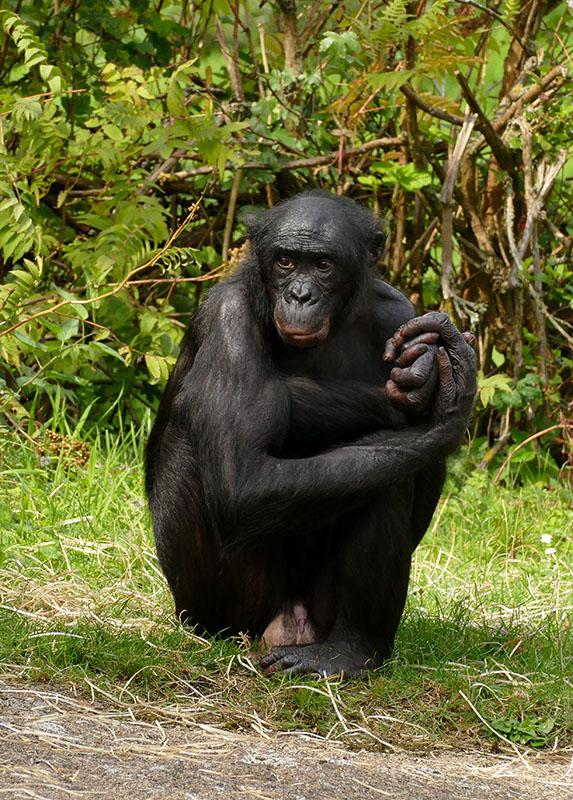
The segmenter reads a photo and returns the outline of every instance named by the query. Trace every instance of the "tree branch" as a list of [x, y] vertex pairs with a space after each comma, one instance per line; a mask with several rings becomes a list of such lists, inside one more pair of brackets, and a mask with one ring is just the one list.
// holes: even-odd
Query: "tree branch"
[[406, 84], [400, 87], [400, 91], [417, 106], [423, 111], [437, 118], [454, 125], [461, 126], [464, 124], [464, 117], [454, 115], [426, 102], [415, 93], [409, 85]]
[[[246, 170], [267, 169], [272, 167], [280, 172], [303, 168], [311, 168], [336, 162], [338, 155], [338, 150], [324, 155], [285, 161], [276, 165], [264, 161], [246, 162], [240, 166]], [[350, 148], [345, 151], [345, 157], [350, 157], [368, 152], [372, 150], [397, 147], [404, 142], [403, 137], [385, 137], [372, 140], [354, 148]], [[201, 175], [210, 174], [219, 168], [211, 166], [202, 166], [190, 170], [177, 172], [162, 176], [162, 180], [183, 180]], [[229, 161], [225, 167], [236, 170], [236, 165]]]
[[481, 108], [477, 100], [473, 94], [466, 79], [460, 71], [456, 69], [455, 76], [461, 88], [464, 97], [470, 109], [477, 117], [477, 125], [491, 149], [500, 167], [508, 172], [514, 172], [514, 164], [511, 150], [507, 147], [494, 129]]
[[453, 270], [453, 209], [452, 205], [454, 189], [457, 179], [462, 158], [477, 120], [477, 114], [468, 114], [456, 141], [448, 166], [446, 174], [439, 197], [442, 208], [442, 268], [441, 283], [442, 293], [445, 300], [453, 299], [455, 295], [452, 290]]

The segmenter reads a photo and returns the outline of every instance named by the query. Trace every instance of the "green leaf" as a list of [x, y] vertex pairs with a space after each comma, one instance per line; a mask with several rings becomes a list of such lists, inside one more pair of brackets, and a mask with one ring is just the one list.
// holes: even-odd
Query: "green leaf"
[[399, 88], [411, 79], [416, 72], [413, 70], [402, 70], [404, 71], [394, 72], [374, 73], [368, 77], [368, 83], [374, 91], [379, 91], [383, 90], [391, 92]]
[[184, 89], [179, 84], [177, 74], [177, 72], [173, 77], [170, 83], [166, 99], [166, 103], [169, 113], [176, 117], [181, 116], [185, 113], [186, 110], [184, 106]]
[[107, 137], [116, 142], [124, 142], [124, 136], [120, 128], [113, 124], [107, 124], [103, 125], [103, 130]]
[[150, 375], [155, 381], [167, 380], [169, 373], [169, 368], [165, 358], [149, 354], [145, 354], [145, 361]]
[[67, 319], [63, 324], [59, 326], [56, 334], [59, 341], [63, 342], [77, 335], [79, 327], [79, 319]]
[[497, 391], [510, 391], [512, 387], [512, 380], [508, 375], [502, 374], [496, 374], [485, 378], [481, 372], [478, 375], [478, 392], [481, 403], [485, 407], [490, 404]]
[[494, 345], [492, 352], [492, 360], [495, 366], [499, 368], [501, 366], [505, 363], [505, 356], [497, 350]]

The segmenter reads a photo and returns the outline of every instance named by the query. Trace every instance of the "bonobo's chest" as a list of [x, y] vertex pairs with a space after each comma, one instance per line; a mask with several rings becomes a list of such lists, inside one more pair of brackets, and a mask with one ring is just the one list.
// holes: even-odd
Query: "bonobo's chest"
[[287, 377], [299, 377], [347, 382], [356, 381], [362, 383], [384, 384], [388, 378], [391, 367], [383, 361], [383, 348], [369, 336], [367, 331], [356, 331], [353, 336], [335, 334], [322, 344], [316, 347], [305, 349], [298, 349], [280, 344], [275, 354], [276, 363], [281, 373]]

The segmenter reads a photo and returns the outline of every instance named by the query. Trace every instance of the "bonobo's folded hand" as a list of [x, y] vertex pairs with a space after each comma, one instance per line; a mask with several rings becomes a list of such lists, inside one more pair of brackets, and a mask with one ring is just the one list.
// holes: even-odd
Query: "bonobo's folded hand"
[[412, 392], [401, 391], [418, 383], [418, 396], [414, 395], [414, 405], [421, 396], [428, 405], [436, 386], [436, 376], [432, 377], [432, 368], [439, 376], [437, 396], [432, 409], [432, 417], [438, 424], [455, 417], [461, 427], [466, 426], [476, 388], [476, 356], [471, 346], [474, 340], [473, 334], [459, 331], [446, 314], [438, 312], [431, 312], [421, 317], [413, 318], [400, 327], [385, 346], [384, 361], [395, 361], [398, 366], [392, 370], [391, 379], [386, 385], [387, 396], [395, 406], [402, 401], [401, 409], [407, 410], [413, 406], [406, 406]]
[[[394, 360], [395, 365], [385, 386], [386, 395], [394, 407], [409, 414], [423, 414], [430, 409], [435, 398], [438, 376], [438, 366], [436, 362], [438, 334], [433, 332], [426, 332], [406, 340], [401, 347], [397, 349], [399, 354], [397, 358], [383, 356], [385, 360]], [[385, 350], [389, 352], [389, 344], [394, 340], [389, 340]]]

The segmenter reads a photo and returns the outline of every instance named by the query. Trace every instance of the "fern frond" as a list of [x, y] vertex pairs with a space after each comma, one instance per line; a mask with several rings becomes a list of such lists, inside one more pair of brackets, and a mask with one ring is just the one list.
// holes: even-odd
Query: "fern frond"
[[394, 27], [400, 27], [406, 22], [407, 16], [407, 12], [408, 0], [391, 0], [384, 8], [381, 13], [381, 21], [391, 25]]
[[9, 325], [19, 316], [24, 302], [28, 301], [38, 288], [43, 278], [43, 260], [39, 257], [35, 262], [29, 259], [24, 259], [22, 268], [10, 270], [5, 283], [0, 286], [0, 332], [2, 329], [2, 324]]
[[520, 0], [505, 0], [503, 12], [503, 16], [506, 22], [507, 22], [511, 25], [515, 20], [520, 10], [521, 4]]
[[23, 58], [23, 62], [26, 72], [30, 70], [35, 66], [39, 67], [40, 76], [52, 92], [56, 93], [61, 91], [64, 85], [63, 77], [59, 68], [52, 64], [48, 63], [48, 54], [42, 42], [35, 34], [31, 28], [22, 18], [12, 11], [0, 10], [0, 23], [5, 32], [12, 40], [18, 52]]
[[35, 237], [35, 230], [33, 222], [26, 209], [24, 204], [16, 192], [6, 170], [0, 168], [0, 252], [5, 260], [11, 260], [15, 263], [27, 252], [33, 248]]
[[163, 253], [156, 263], [156, 265], [166, 272], [178, 272], [183, 271], [188, 274], [193, 275], [198, 275], [201, 270], [201, 264], [198, 256], [198, 252], [195, 248], [185, 247], [172, 247]]

